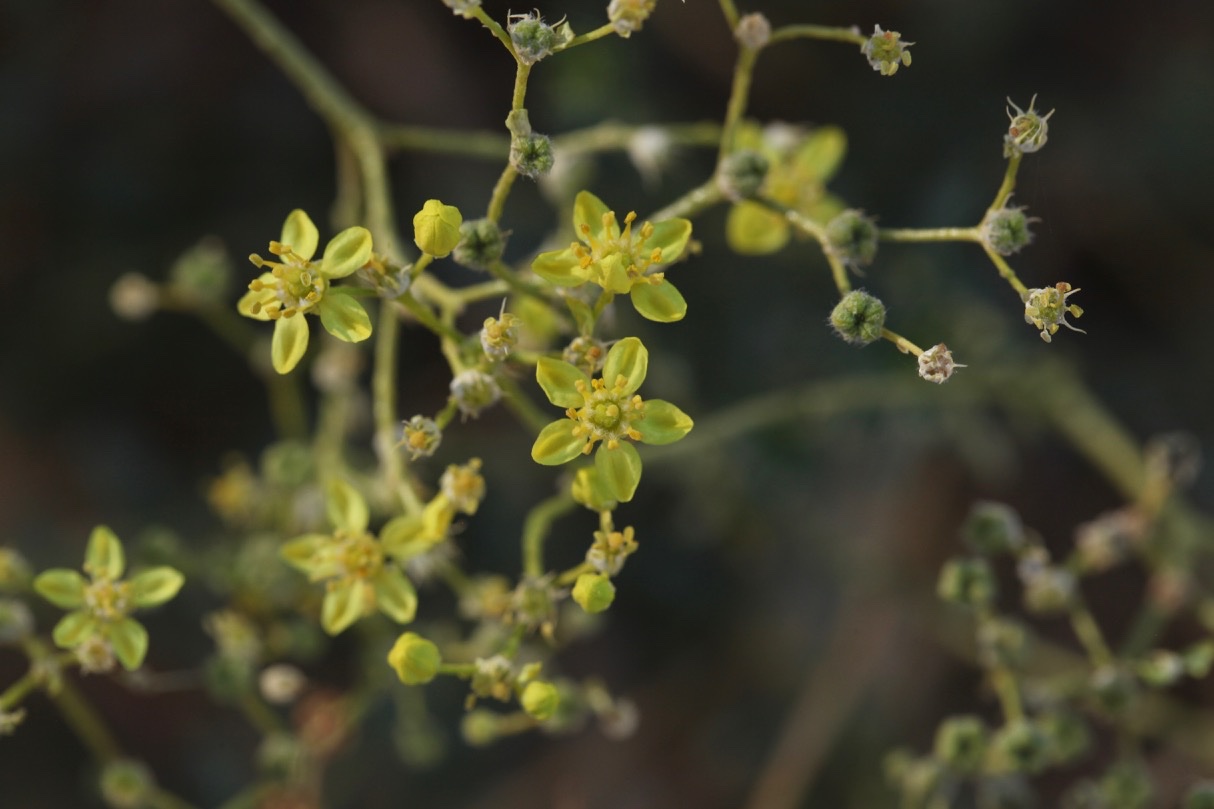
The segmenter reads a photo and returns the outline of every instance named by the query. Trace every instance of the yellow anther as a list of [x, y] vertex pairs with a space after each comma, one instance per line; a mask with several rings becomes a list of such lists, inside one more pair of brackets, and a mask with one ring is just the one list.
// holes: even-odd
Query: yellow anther
[[642, 436], [640, 432], [636, 429], [632, 427], [629, 427], [626, 433], [629, 438], [634, 441], [641, 440]]
[[262, 291], [266, 287], [260, 279], [255, 279], [249, 283], [248, 287], [251, 291], [258, 292]]
[[650, 263], [660, 263], [662, 258], [662, 252], [661, 248], [654, 248], [650, 254], [649, 259]]
[[290, 246], [281, 243], [277, 241], [271, 241], [269, 245], [269, 250], [276, 255], [283, 256], [291, 252]]
[[636, 211], [630, 211], [625, 217], [625, 224], [626, 226], [630, 225], [637, 217]]
[[617, 375], [614, 381], [614, 389], [623, 389], [627, 384], [627, 378], [622, 374], [617, 374]]
[[614, 438], [610, 438], [605, 441], [606, 447], [610, 450], [614, 450], [619, 447], [619, 443], [618, 439]]
[[250, 307], [251, 313], [255, 315], [260, 313], [262, 309], [261, 303], [254, 301]]
[[289, 318], [292, 317], [298, 313], [297, 307], [286, 307], [281, 312], [281, 317]]
[[646, 221], [643, 225], [640, 232], [640, 240], [643, 242], [652, 236], [654, 231], [654, 227], [651, 222]]
[[311, 290], [304, 298], [309, 302], [315, 304], [320, 300], [320, 295], [315, 290]]
[[582, 450], [582, 455], [588, 455], [592, 452], [594, 444], [594, 440], [589, 440], [585, 445]]
[[261, 268], [266, 262], [257, 254], [250, 254], [249, 257], [250, 262], [256, 266], [256, 267]]
[[278, 264], [271, 264], [267, 263], [267, 266], [272, 266], [272, 274], [277, 278], [282, 279], [286, 274], [286, 268]]

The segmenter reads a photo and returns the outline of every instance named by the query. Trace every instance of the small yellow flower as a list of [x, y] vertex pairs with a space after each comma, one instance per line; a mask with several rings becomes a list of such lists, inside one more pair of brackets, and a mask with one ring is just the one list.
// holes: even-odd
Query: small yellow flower
[[1025, 321], [1040, 329], [1042, 339], [1049, 344], [1061, 325], [1080, 333], [1087, 333], [1071, 325], [1065, 318], [1068, 313], [1077, 318], [1083, 314], [1083, 309], [1077, 305], [1066, 303], [1070, 296], [1080, 291], [1071, 287], [1068, 282], [1059, 282], [1053, 287], [1029, 289], [1025, 299]]
[[288, 214], [279, 241], [270, 241], [269, 250], [278, 260], [267, 260], [256, 254], [250, 255], [250, 262], [266, 271], [249, 284], [249, 290], [238, 303], [238, 311], [248, 318], [275, 321], [271, 353], [274, 369], [281, 374], [289, 373], [304, 356], [309, 342], [309, 329], [302, 315], [310, 313], [319, 315], [322, 325], [330, 334], [346, 342], [359, 342], [368, 338], [372, 331], [370, 320], [362, 305], [345, 290], [332, 286], [331, 282], [348, 276], [367, 264], [372, 255], [371, 233], [362, 227], [347, 228], [328, 242], [320, 261], [312, 260], [318, 246], [318, 230], [306, 213], [297, 209]]

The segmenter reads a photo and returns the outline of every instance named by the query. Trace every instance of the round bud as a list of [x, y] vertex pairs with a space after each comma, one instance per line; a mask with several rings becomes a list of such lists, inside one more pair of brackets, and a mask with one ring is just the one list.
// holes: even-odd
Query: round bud
[[988, 605], [993, 602], [996, 592], [995, 580], [990, 566], [983, 559], [951, 559], [945, 565], [938, 580], [937, 591], [940, 599], [970, 608], [976, 608]]
[[505, 245], [505, 236], [496, 222], [486, 218], [464, 221], [460, 226], [460, 240], [452, 254], [455, 261], [464, 266], [475, 269], [485, 269], [501, 259]]
[[560, 704], [560, 693], [554, 684], [544, 681], [536, 680], [527, 684], [522, 693], [520, 700], [522, 707], [527, 714], [538, 721], [543, 721], [551, 718], [556, 712]]
[[608, 18], [618, 35], [623, 38], [629, 38], [631, 33], [641, 30], [643, 24], [652, 13], [656, 5], [656, 0], [611, 0], [607, 9]]
[[14, 592], [22, 588], [28, 583], [31, 573], [29, 564], [19, 552], [13, 549], [0, 547], [0, 592]]
[[473, 369], [469, 369], [455, 376], [450, 384], [450, 391], [463, 415], [477, 417], [482, 411], [496, 403], [501, 398], [501, 389], [492, 375]]
[[415, 245], [423, 252], [438, 258], [442, 258], [450, 254], [460, 241], [461, 235], [462, 215], [456, 207], [444, 204], [435, 198], [425, 201], [422, 209], [413, 217]]
[[510, 165], [520, 174], [532, 180], [547, 174], [553, 167], [555, 159], [551, 141], [548, 136], [536, 133], [512, 136], [509, 158]]
[[851, 267], [863, 267], [872, 263], [877, 251], [878, 232], [875, 222], [858, 210], [848, 208], [836, 216], [826, 225], [826, 248], [843, 263]]
[[847, 293], [836, 306], [830, 315], [830, 322], [839, 336], [847, 342], [858, 345], [868, 345], [881, 337], [886, 311], [884, 304], [877, 298], [861, 290], [856, 290]]
[[1029, 229], [1029, 224], [1037, 220], [1026, 216], [1023, 207], [1004, 208], [988, 213], [981, 226], [982, 241], [995, 252], [1003, 256], [1010, 256], [1032, 242], [1033, 236]]
[[405, 632], [395, 642], [387, 657], [389, 665], [394, 669], [402, 683], [409, 685], [417, 685], [430, 682], [436, 675], [441, 664], [441, 654], [434, 643], [412, 632]]
[[974, 772], [980, 767], [985, 753], [987, 741], [987, 729], [982, 720], [976, 716], [966, 715], [951, 717], [940, 724], [935, 737], [934, 752], [937, 759], [948, 765], [951, 769], [961, 772]]
[[724, 158], [717, 172], [717, 184], [724, 195], [731, 200], [738, 201], [751, 197], [760, 190], [769, 169], [769, 162], [763, 155], [751, 150], [743, 149], [734, 152]]
[[127, 759], [119, 759], [106, 764], [101, 772], [100, 783], [100, 790], [105, 803], [113, 809], [138, 809], [144, 805], [154, 787], [154, 782], [150, 771], [143, 763]]
[[477, 709], [466, 714], [461, 723], [461, 733], [468, 744], [475, 747], [483, 747], [493, 742], [498, 738], [500, 722], [498, 714], [486, 709]]
[[1030, 106], [1027, 112], [1021, 109], [1008, 99], [1008, 102], [1015, 111], [1015, 116], [1010, 109], [1007, 113], [1010, 120], [1010, 125], [1004, 140], [1004, 157], [1010, 157], [1016, 153], [1024, 154], [1036, 152], [1045, 145], [1048, 139], [1048, 120], [1053, 114], [1054, 110], [1042, 117], [1035, 110], [1036, 95], [1030, 100]]
[[750, 13], [740, 19], [734, 32], [735, 37], [743, 47], [752, 50], [758, 50], [766, 46], [771, 36], [772, 31], [770, 23], [765, 16], [759, 13]]
[[572, 598], [585, 612], [593, 614], [605, 611], [613, 602], [615, 595], [615, 587], [608, 576], [598, 573], [583, 573], [577, 578], [572, 593]]
[[434, 420], [420, 415], [416, 415], [404, 423], [402, 444], [410, 454], [411, 461], [424, 457], [431, 457], [442, 443], [442, 431]]
[[1025, 542], [1024, 528], [1016, 511], [1004, 504], [986, 501], [974, 504], [961, 530], [967, 542], [980, 553], [988, 555], [1018, 552]]
[[562, 42], [562, 38], [555, 28], [534, 14], [523, 14], [512, 17], [507, 29], [519, 60], [529, 66], [552, 54], [554, 48]]

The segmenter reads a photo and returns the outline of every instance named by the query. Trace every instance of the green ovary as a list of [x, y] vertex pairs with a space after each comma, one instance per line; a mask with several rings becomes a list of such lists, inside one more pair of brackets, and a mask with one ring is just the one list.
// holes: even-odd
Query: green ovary
[[586, 438], [587, 443], [584, 452], [589, 452], [596, 442], [602, 441], [610, 448], [615, 448], [620, 440], [624, 438], [639, 440], [641, 434], [632, 425], [644, 418], [644, 403], [639, 395], [629, 396], [623, 392], [627, 381], [620, 375], [612, 388], [608, 389], [603, 379], [593, 379], [589, 388], [580, 380], [576, 387], [586, 403], [580, 408], [569, 408], [567, 415], [579, 423], [574, 429], [574, 435]]

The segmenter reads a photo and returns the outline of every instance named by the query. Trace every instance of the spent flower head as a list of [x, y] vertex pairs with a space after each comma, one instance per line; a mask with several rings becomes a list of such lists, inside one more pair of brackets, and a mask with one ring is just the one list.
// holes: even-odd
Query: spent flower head
[[560, 465], [595, 451], [595, 465], [599, 482], [615, 500], [626, 502], [632, 498], [641, 476], [641, 460], [631, 441], [660, 445], [678, 441], [692, 429], [693, 421], [676, 406], [663, 400], [644, 401], [636, 392], [646, 377], [649, 352], [637, 337], [628, 337], [616, 343], [607, 354], [601, 378], [592, 379], [577, 367], [561, 360], [542, 357], [537, 365], [537, 381], [552, 404], [566, 408], [566, 418], [552, 422], [541, 431], [532, 448], [532, 458], [544, 465]]
[[954, 362], [951, 352], [944, 343], [935, 345], [918, 356], [918, 372], [921, 378], [937, 384], [942, 384], [950, 378], [957, 368], [968, 367]]
[[138, 669], [149, 647], [147, 630], [129, 615], [136, 610], [157, 606], [174, 598], [184, 582], [183, 574], [171, 567], [161, 566], [143, 570], [127, 580], [122, 579], [126, 564], [122, 543], [109, 527], [99, 526], [92, 531], [87, 545], [83, 569], [88, 579], [72, 569], [52, 569], [41, 573], [33, 582], [34, 589], [51, 603], [71, 611], [61, 619], [54, 629], [52, 637], [60, 648], [75, 649], [91, 644], [111, 653], [128, 670]]
[[354, 488], [341, 481], [334, 481], [329, 486], [327, 504], [329, 519], [335, 530], [330, 534], [306, 534], [288, 542], [280, 549], [283, 559], [307, 575], [311, 581], [326, 582], [326, 592], [322, 605], [321, 624], [326, 633], [335, 636], [360, 619], [378, 610], [399, 623], [411, 623], [416, 612], [417, 598], [413, 585], [387, 555], [379, 539], [367, 531], [370, 516], [365, 500]]
[[1052, 287], [1029, 289], [1025, 297], [1025, 321], [1041, 330], [1041, 338], [1048, 343], [1052, 341], [1052, 336], [1058, 332], [1060, 325], [1073, 331], [1081, 333], [1087, 333], [1071, 325], [1066, 318], [1068, 313], [1077, 318], [1083, 314], [1083, 309], [1077, 305], [1067, 303], [1070, 296], [1080, 291], [1071, 287], [1068, 282], [1060, 282]]
[[872, 36], [865, 41], [861, 48], [871, 67], [885, 76], [893, 76], [901, 66], [911, 66], [912, 58], [908, 48], [915, 43], [902, 41], [900, 32], [885, 31], [877, 24]]
[[250, 255], [250, 261], [265, 272], [249, 284], [249, 291], [238, 301], [238, 310], [243, 316], [275, 322], [271, 351], [272, 365], [279, 374], [289, 373], [305, 355], [309, 339], [309, 329], [302, 315], [317, 314], [326, 331], [345, 342], [359, 342], [368, 338], [372, 331], [370, 320], [362, 305], [348, 291], [332, 286], [332, 282], [351, 275], [365, 265], [372, 257], [371, 233], [363, 227], [348, 227], [328, 242], [319, 261], [312, 260], [320, 243], [317, 228], [303, 210], [295, 209], [285, 219], [279, 241], [270, 241], [269, 250], [276, 260], [267, 260], [256, 254]]
[[682, 254], [690, 238], [692, 227], [689, 220], [677, 218], [652, 223], [646, 222], [634, 230], [635, 212], [628, 213], [621, 228], [614, 213], [597, 197], [585, 190], [576, 195], [572, 222], [579, 240], [566, 249], [542, 253], [533, 261], [532, 270], [554, 285], [573, 288], [591, 282], [614, 294], [629, 294], [636, 309], [645, 318], [659, 322], [672, 322], [682, 319], [686, 311], [686, 303], [680, 292], [655, 268], [676, 261]]
[[[1004, 157], [1009, 158], [1015, 154], [1026, 154], [1038, 151], [1045, 145], [1048, 139], [1048, 120], [1054, 113], [1054, 109], [1042, 117], [1035, 109], [1036, 95], [1033, 95], [1027, 112], [1021, 109], [1008, 98], [1008, 103], [1012, 109], [1007, 111], [1010, 122], [1009, 128], [1004, 140]], [[1015, 116], [1011, 111], [1015, 109]]]

